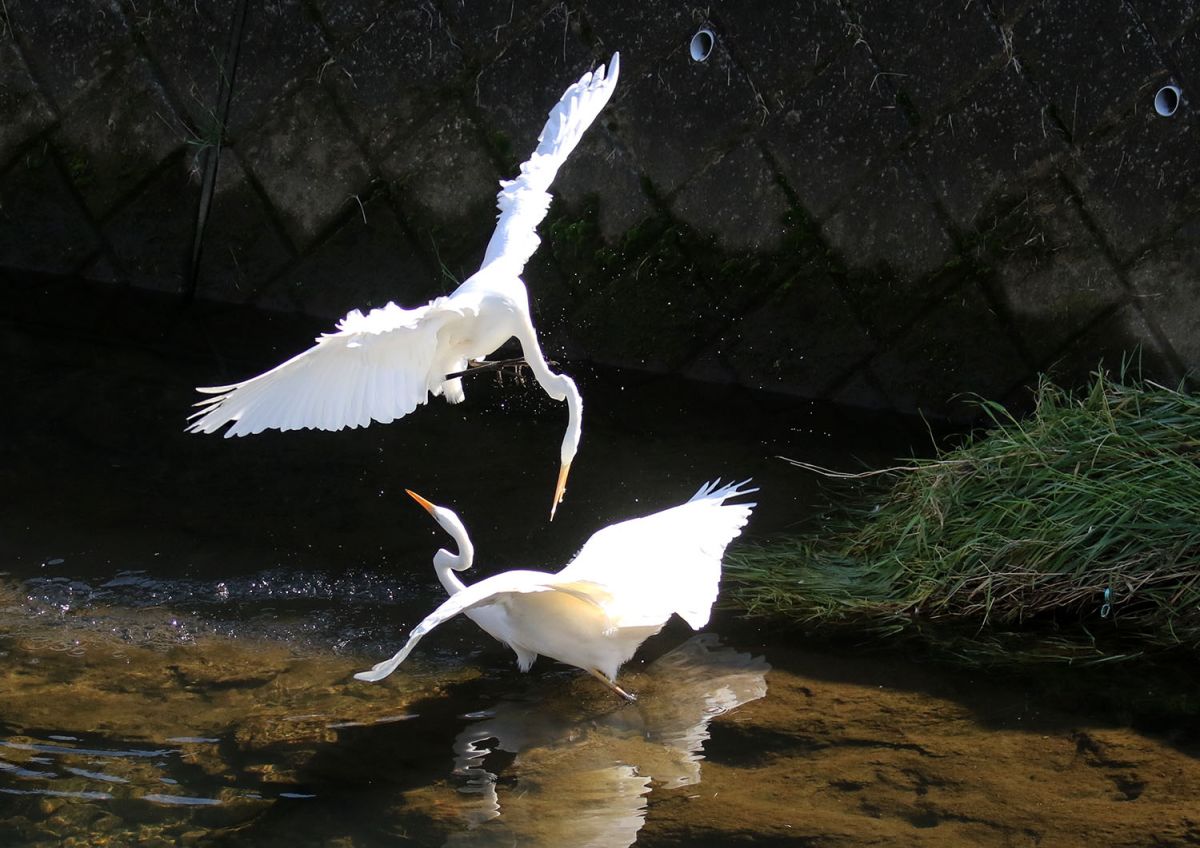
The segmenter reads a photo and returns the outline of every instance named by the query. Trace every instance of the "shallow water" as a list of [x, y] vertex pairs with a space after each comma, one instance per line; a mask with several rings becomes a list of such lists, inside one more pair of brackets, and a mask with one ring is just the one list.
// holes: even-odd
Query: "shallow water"
[[[41, 845], [726, 845], [753, 839], [756, 844], [1200, 844], [1197, 697], [1190, 672], [1132, 667], [995, 678], [847, 648], [808, 649], [793, 633], [766, 631], [721, 612], [700, 638], [678, 622], [648, 643], [620, 679], [641, 698], [626, 706], [579, 672], [541, 660], [530, 675], [517, 674], [512, 658], [464, 619], [442, 628], [387, 682], [371, 686], [350, 677], [393, 651], [402, 633], [440, 600], [429, 559], [445, 537], [402, 493], [406, 486], [459, 511], [476, 541], [479, 562], [470, 579], [512, 567], [556, 567], [602, 525], [677, 503], [707, 479], [754, 476], [762, 491], [749, 534], [777, 531], [821, 508], [825, 498], [813, 479], [774, 458], [781, 453], [843, 468], [879, 464], [908, 451], [920, 430], [886, 418], [865, 421], [812, 405], [644, 375], [572, 367], [587, 400], [585, 436], [566, 501], [552, 525], [546, 519], [565, 413], [533, 387], [470, 385], [465, 405], [434, 404], [404, 422], [355, 432], [275, 434], [228, 441], [181, 432], [193, 385], [243, 377], [301, 347], [312, 332], [300, 321], [174, 308], [141, 296], [97, 304], [96, 314], [123, 316], [124, 326], [64, 312], [57, 292], [32, 286], [0, 330], [6, 408], [0, 428], [4, 507], [0, 523], [0, 844]], [[264, 321], [262, 339], [238, 334]]]

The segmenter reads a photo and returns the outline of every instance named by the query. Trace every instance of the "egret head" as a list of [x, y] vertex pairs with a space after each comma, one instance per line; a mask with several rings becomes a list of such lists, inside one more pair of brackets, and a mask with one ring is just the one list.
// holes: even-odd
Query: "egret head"
[[457, 571], [465, 570], [471, 567], [473, 556], [473, 547], [464, 525], [454, 511], [436, 505], [414, 492], [406, 489], [406, 493], [425, 509], [437, 522], [441, 527], [455, 539], [459, 547], [459, 554], [455, 555], [443, 549], [435, 555], [435, 565], [444, 564]]

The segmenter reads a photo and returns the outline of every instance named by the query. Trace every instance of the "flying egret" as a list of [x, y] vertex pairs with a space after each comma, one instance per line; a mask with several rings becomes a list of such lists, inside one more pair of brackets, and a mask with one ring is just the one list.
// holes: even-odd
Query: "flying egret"
[[[750, 481], [722, 486], [719, 480], [703, 485], [688, 502], [647, 516], [611, 525], [595, 533], [570, 563], [555, 574], [530, 570], [510, 570], [465, 587], [453, 578], [451, 596], [412, 630], [406, 645], [391, 658], [354, 677], [371, 683], [387, 677], [403, 662], [423, 636], [457, 614], [464, 613], [517, 653], [520, 669], [526, 672], [539, 654], [584, 669], [627, 700], [634, 699], [615, 683], [619, 667], [631, 657], [644, 640], [659, 632], [673, 613], [678, 614], [695, 630], [705, 625], [717, 595], [724, 550], [745, 524], [755, 503], [726, 504], [726, 500], [758, 491], [740, 488]], [[439, 550], [439, 578], [453, 567], [468, 568], [475, 552], [462, 523], [452, 511], [418, 499], [459, 545], [459, 555]]]
[[199, 401], [187, 431], [210, 434], [229, 424], [225, 437], [253, 434], [271, 428], [283, 431], [308, 428], [327, 430], [367, 426], [373, 421], [388, 423], [411, 412], [434, 395], [456, 404], [465, 398], [460, 373], [515, 336], [537, 382], [552, 399], [568, 403], [568, 425], [560, 448], [560, 468], [551, 508], [551, 520], [564, 494], [567, 477], [581, 437], [582, 399], [571, 378], [551, 371], [542, 352], [531, 318], [527, 291], [519, 275], [541, 241], [535, 232], [552, 202], [549, 190], [555, 175], [609, 99], [619, 76], [619, 54], [613, 53], [607, 72], [603, 64], [569, 87], [548, 116], [537, 147], [515, 180], [500, 182], [498, 221], [479, 270], [450, 294], [411, 310], [391, 302], [366, 314], [354, 309], [338, 323], [336, 332], [321, 335], [314, 346], [263, 374], [239, 383], [197, 389], [211, 396]]

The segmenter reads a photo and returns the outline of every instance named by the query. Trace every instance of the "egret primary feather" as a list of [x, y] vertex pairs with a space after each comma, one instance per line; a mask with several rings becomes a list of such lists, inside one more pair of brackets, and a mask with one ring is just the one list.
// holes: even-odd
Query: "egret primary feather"
[[550, 371], [533, 327], [527, 293], [519, 274], [540, 243], [536, 229], [549, 210], [551, 181], [613, 93], [619, 75], [619, 55], [614, 53], [607, 69], [602, 65], [569, 87], [550, 112], [536, 148], [515, 179], [500, 182], [498, 221], [479, 270], [449, 295], [412, 310], [391, 303], [364, 313], [355, 309], [338, 323], [336, 331], [320, 336], [313, 347], [262, 374], [239, 383], [198, 389], [209, 396], [197, 403], [187, 431], [212, 434], [227, 425], [226, 438], [275, 430], [356, 428], [400, 419], [439, 394], [454, 404], [464, 399], [461, 378], [450, 378], [515, 336], [535, 379], [551, 398], [568, 403], [568, 426], [560, 448], [560, 470], [551, 507], [551, 519], [562, 498], [569, 470], [581, 437], [583, 402], [572, 379]]

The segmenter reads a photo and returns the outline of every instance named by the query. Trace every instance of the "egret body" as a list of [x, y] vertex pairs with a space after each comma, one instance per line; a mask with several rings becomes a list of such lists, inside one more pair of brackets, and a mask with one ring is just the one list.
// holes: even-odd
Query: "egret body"
[[556, 573], [530, 570], [505, 571], [466, 587], [449, 572], [455, 567], [468, 568], [475, 553], [462, 523], [452, 511], [416, 498], [459, 543], [459, 555], [440, 550], [434, 562], [450, 597], [413, 629], [405, 646], [390, 659], [354, 676], [361, 681], [378, 681], [391, 674], [430, 630], [461, 612], [469, 616], [486, 631], [515, 650], [523, 672], [541, 655], [584, 669], [625, 698], [633, 698], [615, 683], [619, 667], [630, 659], [644, 640], [660, 631], [672, 614], [679, 614], [694, 630], [706, 625], [716, 598], [725, 548], [742, 530], [755, 503], [726, 504], [726, 500], [758, 491], [741, 488], [745, 483], [720, 486], [717, 481], [704, 485], [688, 502], [647, 516], [610, 525], [594, 534], [570, 563]]
[[519, 275], [541, 242], [535, 230], [546, 214], [551, 200], [549, 189], [557, 172], [609, 99], [619, 76], [619, 55], [614, 53], [607, 70], [602, 65], [569, 87], [549, 114], [536, 148], [515, 179], [502, 182], [498, 198], [499, 218], [480, 269], [450, 294], [410, 310], [391, 303], [364, 314], [354, 309], [337, 324], [337, 331], [319, 336], [314, 346], [264, 373], [240, 383], [198, 389], [209, 396], [199, 402], [187, 430], [210, 434], [229, 424], [225, 437], [253, 434], [268, 429], [339, 429], [393, 421], [408, 414], [435, 395], [455, 404], [465, 399], [461, 377], [453, 377], [515, 337], [536, 381], [551, 398], [568, 404], [568, 426], [560, 447], [560, 470], [552, 502], [551, 519], [562, 498], [569, 470], [581, 437], [583, 400], [570, 377], [550, 371], [531, 319], [527, 290]]

